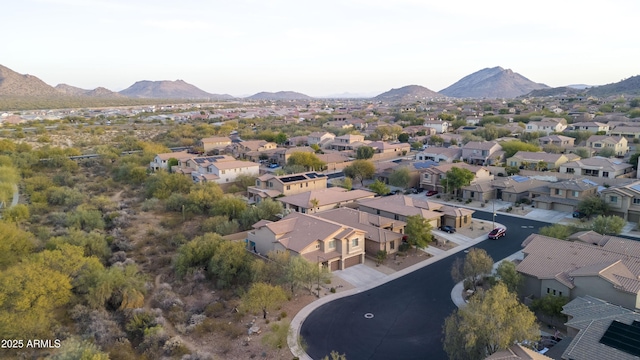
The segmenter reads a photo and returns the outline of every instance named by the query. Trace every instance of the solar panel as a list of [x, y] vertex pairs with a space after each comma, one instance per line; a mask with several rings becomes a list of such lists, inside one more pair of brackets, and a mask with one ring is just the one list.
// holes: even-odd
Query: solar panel
[[529, 178], [524, 176], [514, 175], [516, 176], [512, 176], [511, 179], [519, 183], [524, 182], [529, 180]]
[[317, 174], [315, 173], [308, 173], [305, 175], [309, 178], [312, 178], [313, 179], [317, 177]]
[[600, 340], [600, 343], [619, 350], [634, 356], [640, 356], [640, 326], [636, 325], [637, 321], [630, 325], [614, 320], [609, 327]]
[[297, 176], [292, 176], [280, 178], [280, 180], [284, 183], [292, 182], [297, 181], [305, 180], [305, 177], [301, 175], [295, 175]]
[[632, 189], [638, 191], [640, 191], [640, 184], [637, 184], [629, 187]]
[[583, 182], [590, 185], [597, 186], [598, 184], [588, 179], [582, 179], [582, 183]]

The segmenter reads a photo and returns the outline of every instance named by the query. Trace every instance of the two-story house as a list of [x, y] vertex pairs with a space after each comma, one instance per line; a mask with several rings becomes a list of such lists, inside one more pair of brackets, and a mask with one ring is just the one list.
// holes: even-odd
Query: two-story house
[[170, 159], [175, 159], [179, 161], [188, 159], [194, 157], [194, 154], [191, 154], [185, 151], [180, 152], [162, 153], [156, 155], [150, 163], [149, 167], [152, 171], [156, 171], [161, 169], [169, 171], [170, 169], [168, 164]]
[[304, 173], [290, 174], [278, 176], [273, 174], [266, 174], [259, 176], [256, 180], [255, 186], [250, 186], [247, 190], [249, 202], [253, 202], [257, 203], [266, 198], [275, 198], [279, 196], [288, 196], [305, 192], [327, 188], [327, 175], [314, 172], [306, 172]]
[[603, 132], [607, 133], [610, 129], [610, 127], [608, 124], [597, 122], [575, 122], [577, 123], [570, 124], [566, 130], [571, 131], [588, 131], [594, 133]]
[[364, 135], [349, 134], [344, 135], [335, 137], [333, 142], [330, 144], [331, 149], [340, 151], [351, 150], [355, 150], [355, 144], [359, 144], [364, 142]]
[[626, 155], [629, 151], [628, 140], [624, 137], [617, 136], [599, 135], [592, 135], [587, 139], [586, 144], [587, 146], [597, 153], [605, 149], [612, 149], [614, 152], [614, 156], [619, 157]]
[[207, 173], [207, 166], [212, 163], [220, 162], [235, 161], [236, 159], [231, 156], [225, 155], [215, 155], [217, 156], [195, 157], [189, 157], [182, 159], [178, 159], [178, 164], [172, 167], [171, 170], [173, 172], [189, 175], [194, 172], [197, 173]]
[[240, 175], [255, 176], [259, 175], [260, 164], [248, 161], [233, 160], [229, 161], [214, 162], [210, 163], [204, 168], [202, 172], [196, 171], [191, 172], [191, 177], [195, 183], [214, 182], [220, 184], [232, 182]]
[[450, 124], [448, 121], [436, 120], [428, 120], [423, 123], [424, 127], [435, 129], [438, 134], [447, 133], [449, 130]]
[[486, 166], [501, 162], [504, 155], [501, 145], [495, 141], [471, 141], [462, 146], [462, 160], [470, 164], [477, 165], [482, 165]]
[[339, 187], [331, 187], [323, 189], [312, 190], [292, 195], [277, 198], [277, 200], [283, 204], [285, 210], [294, 211], [304, 213], [315, 213], [324, 211], [351, 204], [355, 204], [358, 200], [376, 197], [376, 193], [361, 189], [349, 190]]
[[463, 163], [440, 163], [439, 165], [426, 168], [421, 170], [420, 183], [420, 187], [429, 190], [435, 190], [443, 194], [448, 187], [446, 181], [446, 172], [450, 170], [454, 167], [466, 169], [474, 173], [475, 177], [471, 183], [489, 181], [494, 179], [494, 177], [487, 168], [480, 166]]
[[248, 159], [254, 161], [258, 161], [261, 154], [267, 154], [270, 156], [273, 151], [277, 148], [277, 144], [273, 142], [269, 142], [264, 140], [252, 140], [248, 141], [244, 141], [236, 143], [233, 143], [232, 150], [233, 154], [236, 158], [243, 159]]
[[327, 145], [334, 141], [335, 137], [335, 135], [331, 133], [327, 132], [311, 132], [307, 137], [307, 142], [309, 145], [313, 145], [313, 144], [317, 145], [321, 148], [323, 148]]
[[397, 252], [399, 247], [403, 240], [403, 235], [406, 224], [405, 222], [345, 207], [329, 210], [316, 214], [318, 217], [329, 220], [351, 227], [360, 229], [366, 231], [365, 238], [365, 251], [367, 255], [374, 257], [381, 251], [385, 251], [389, 254], [393, 254]]
[[247, 233], [247, 245], [249, 249], [261, 254], [267, 254], [273, 251], [287, 251], [295, 255], [301, 256], [311, 263], [316, 263], [332, 271], [342, 270], [358, 264], [364, 263], [365, 255], [365, 231], [311, 215], [294, 212], [276, 222], [262, 220], [253, 225], [253, 230]]
[[429, 160], [437, 162], [451, 163], [455, 160], [460, 160], [462, 155], [462, 149], [457, 147], [452, 147], [448, 148], [442, 147], [429, 147], [416, 154], [415, 159], [419, 161], [424, 161]]
[[640, 223], [640, 181], [636, 181], [630, 184], [622, 185], [612, 186], [601, 191], [600, 196], [609, 207], [610, 209], [610, 214], [621, 217], [628, 221], [633, 222]]
[[632, 165], [615, 158], [606, 158], [598, 156], [594, 157], [588, 158], [570, 162], [563, 163], [559, 168], [559, 172], [562, 173], [574, 174], [580, 176], [588, 176], [613, 179], [614, 178], [634, 178], [636, 173]]
[[224, 149], [232, 144], [230, 137], [209, 137], [207, 138], [202, 138], [196, 142], [196, 146], [202, 148], [205, 153], [215, 150], [220, 150]]
[[566, 120], [563, 118], [544, 118], [543, 120], [537, 121], [531, 121], [527, 123], [525, 128], [525, 132], [544, 132], [548, 134], [555, 132], [560, 132], [564, 131], [567, 127]]
[[616, 126], [616, 127], [610, 130], [609, 135], [613, 136], [624, 137], [628, 139], [640, 139], [640, 126]]
[[534, 195], [536, 192], [539, 196], [531, 195], [534, 206], [539, 209], [560, 211], [570, 213], [576, 210], [577, 205], [586, 198], [592, 196], [596, 196], [598, 188], [598, 184], [588, 179], [572, 179], [553, 183], [549, 183], [542, 187], [531, 191]]

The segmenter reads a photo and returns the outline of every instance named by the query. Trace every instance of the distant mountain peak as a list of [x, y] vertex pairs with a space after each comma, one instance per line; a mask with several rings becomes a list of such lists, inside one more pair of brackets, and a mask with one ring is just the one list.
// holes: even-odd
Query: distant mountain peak
[[547, 85], [534, 82], [519, 74], [510, 69], [505, 69], [498, 66], [491, 68], [486, 68], [466, 76], [450, 86], [440, 91], [443, 95], [460, 98], [514, 98], [528, 93], [534, 90], [549, 88]]
[[280, 91], [276, 92], [260, 92], [250, 96], [246, 99], [253, 100], [308, 100], [313, 98], [307, 95], [298, 92], [290, 91]]
[[229, 95], [220, 95], [208, 93], [180, 79], [173, 81], [166, 80], [158, 81], [154, 81], [146, 80], [138, 81], [128, 88], [119, 92], [121, 94], [127, 96], [141, 98], [188, 99], [205, 99], [209, 98], [224, 99], [228, 99], [233, 98]]
[[394, 88], [375, 97], [373, 99], [378, 101], [395, 102], [414, 102], [420, 100], [422, 100], [445, 97], [443, 95], [420, 85], [409, 85], [396, 89]]

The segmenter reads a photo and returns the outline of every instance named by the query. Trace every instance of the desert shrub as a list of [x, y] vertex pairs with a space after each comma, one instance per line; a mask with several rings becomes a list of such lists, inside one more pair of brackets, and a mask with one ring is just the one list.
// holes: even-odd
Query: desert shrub
[[84, 195], [80, 191], [66, 187], [54, 187], [50, 188], [46, 191], [47, 197], [47, 201], [52, 205], [59, 205], [71, 208], [81, 204], [84, 200]]
[[226, 311], [224, 304], [221, 302], [215, 302], [215, 303], [208, 305], [205, 309], [205, 313], [207, 316], [217, 318], [223, 315]]
[[98, 345], [102, 347], [114, 346], [118, 341], [125, 337], [125, 333], [120, 328], [118, 324], [110, 313], [102, 309], [96, 310], [80, 305], [76, 305], [70, 312], [71, 317], [74, 319], [83, 337], [91, 339]]
[[287, 346], [287, 338], [290, 328], [289, 323], [285, 322], [275, 323], [270, 326], [270, 331], [264, 335], [262, 340], [263, 344], [267, 345], [275, 349], [279, 349], [283, 348]]
[[143, 212], [144, 211], [152, 211], [157, 209], [158, 207], [159, 200], [155, 198], [151, 198], [149, 199], [145, 199], [141, 207]]
[[166, 355], [173, 356], [180, 356], [185, 355], [190, 353], [189, 349], [185, 345], [182, 340], [178, 335], [167, 340], [163, 346], [163, 351]]
[[164, 310], [168, 310], [175, 307], [182, 308], [184, 305], [182, 301], [176, 293], [172, 289], [170, 284], [162, 283], [156, 290], [152, 298], [152, 302], [153, 306], [158, 307]]
[[59, 348], [51, 358], [53, 360], [68, 360], [81, 359], [104, 360], [109, 360], [109, 355], [103, 352], [94, 344], [88, 341], [73, 337], [64, 340]]

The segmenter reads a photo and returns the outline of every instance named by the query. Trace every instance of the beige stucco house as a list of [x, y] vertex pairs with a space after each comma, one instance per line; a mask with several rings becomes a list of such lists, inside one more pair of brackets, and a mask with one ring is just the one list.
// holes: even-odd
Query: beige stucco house
[[580, 176], [587, 176], [612, 179], [617, 178], [635, 178], [636, 172], [631, 164], [627, 163], [620, 159], [596, 156], [594, 157], [564, 163], [559, 166], [559, 172], [562, 173], [574, 174]]
[[599, 152], [605, 149], [613, 149], [615, 156], [620, 157], [626, 155], [629, 151], [628, 140], [624, 137], [617, 136], [597, 135], [592, 135], [587, 139], [586, 143], [587, 147], [591, 148], [594, 152]]
[[640, 181], [636, 181], [632, 183], [624, 185], [613, 186], [602, 190], [600, 196], [610, 208], [610, 214], [619, 216], [630, 222], [636, 222], [640, 223]]
[[283, 205], [286, 210], [304, 213], [315, 213], [343, 206], [356, 206], [358, 200], [373, 198], [377, 195], [373, 192], [359, 189], [349, 191], [340, 187], [331, 187], [329, 188], [308, 191], [297, 194], [277, 198]]
[[249, 249], [261, 254], [267, 254], [272, 251], [286, 251], [304, 257], [307, 261], [320, 264], [332, 271], [344, 269], [364, 262], [365, 254], [365, 231], [311, 215], [299, 213], [291, 213], [281, 220], [274, 222], [262, 220], [253, 225], [253, 230], [247, 233], [247, 245]]
[[559, 166], [569, 161], [569, 159], [563, 154], [552, 154], [544, 152], [535, 152], [519, 151], [511, 157], [507, 159], [506, 164], [509, 166], [521, 167], [526, 169], [549, 170], [558, 169]]
[[312, 190], [327, 189], [327, 178], [324, 174], [313, 172], [306, 172], [304, 173], [290, 174], [278, 176], [273, 174], [266, 174], [259, 176], [256, 180], [255, 186], [248, 187], [247, 191], [249, 201], [257, 203], [266, 198], [275, 198], [279, 196], [287, 196], [307, 192]]

